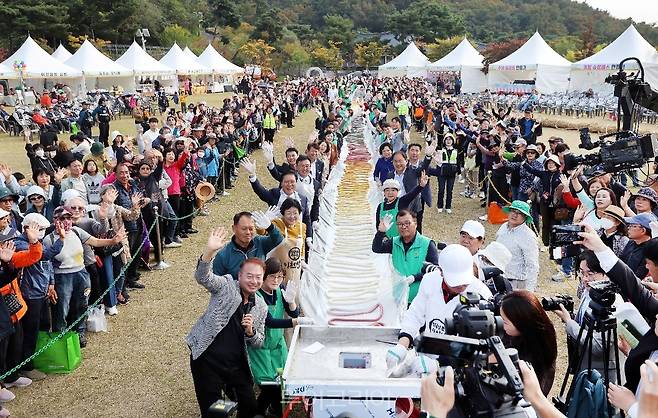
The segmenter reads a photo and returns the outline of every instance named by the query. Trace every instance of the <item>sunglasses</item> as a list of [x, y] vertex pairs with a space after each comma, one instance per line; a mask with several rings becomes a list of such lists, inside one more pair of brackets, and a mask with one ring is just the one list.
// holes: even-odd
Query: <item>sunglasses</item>
[[34, 201], [43, 200], [44, 198], [43, 196], [39, 195], [33, 195], [35, 196], [30, 196], [29, 199], [30, 201]]
[[58, 218], [56, 219], [59, 220], [61, 222], [72, 221], [72, 217], [70, 215], [66, 215]]
[[1, 199], [0, 202], [3, 203], [13, 203], [14, 201], [14, 199], [10, 198], [8, 199]]

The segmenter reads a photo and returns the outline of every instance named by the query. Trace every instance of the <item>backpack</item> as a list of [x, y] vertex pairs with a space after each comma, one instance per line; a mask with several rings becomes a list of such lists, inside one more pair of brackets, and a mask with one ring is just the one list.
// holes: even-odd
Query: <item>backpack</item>
[[568, 406], [567, 418], [588, 418], [592, 417], [603, 418], [608, 418], [607, 397], [604, 379], [598, 371], [594, 369], [590, 371], [584, 370], [579, 373], [574, 380], [573, 385], [573, 393]]

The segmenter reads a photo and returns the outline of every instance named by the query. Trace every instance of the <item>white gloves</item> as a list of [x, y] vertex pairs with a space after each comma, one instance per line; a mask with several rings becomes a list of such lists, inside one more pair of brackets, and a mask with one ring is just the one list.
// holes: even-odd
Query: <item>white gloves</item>
[[273, 145], [265, 141], [262, 145], [263, 154], [266, 161], [268, 165], [273, 164], [274, 160], [273, 151]]
[[254, 221], [257, 228], [266, 229], [270, 228], [271, 222], [271, 221], [266, 214], [260, 211], [256, 211], [252, 213], [252, 217]]
[[387, 213], [382, 219], [386, 227], [387, 232], [390, 228], [391, 228], [393, 220], [393, 218], [391, 214], [389, 213]]
[[429, 357], [422, 354], [418, 354], [415, 360], [412, 364], [411, 372], [418, 377], [429, 374], [436, 373], [439, 367], [437, 361]]
[[256, 163], [252, 161], [248, 158], [244, 158], [241, 162], [241, 166], [248, 172], [250, 177], [256, 177]]
[[386, 360], [387, 368], [391, 369], [398, 365], [403, 361], [407, 354], [409, 350], [403, 345], [398, 343], [393, 347], [388, 350], [386, 356]]
[[305, 241], [306, 243], [306, 245], [309, 250], [313, 248], [313, 241], [312, 237], [307, 237]]
[[298, 317], [297, 319], [296, 317], [297, 323], [297, 325], [314, 325], [314, 323], [315, 323], [313, 319], [308, 317]]
[[271, 221], [281, 216], [281, 212], [277, 206], [270, 206], [266, 212], [265, 211], [265, 216]]
[[408, 285], [410, 285], [415, 282], [415, 277], [413, 275], [409, 275], [404, 278], [404, 282]]
[[299, 280], [289, 280], [288, 284], [287, 284], [286, 288], [281, 290], [282, 295], [284, 300], [288, 303], [294, 303], [298, 292], [299, 286]]

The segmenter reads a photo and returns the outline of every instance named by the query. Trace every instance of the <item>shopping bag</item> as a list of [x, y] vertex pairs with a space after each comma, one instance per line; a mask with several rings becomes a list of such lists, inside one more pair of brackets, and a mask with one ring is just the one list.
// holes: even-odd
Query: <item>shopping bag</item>
[[[34, 358], [33, 363], [35, 368], [47, 374], [66, 374], [70, 373], [77, 368], [80, 363], [82, 358], [80, 349], [79, 336], [77, 332], [69, 331], [63, 336], [44, 351]], [[59, 334], [55, 333], [40, 331], [37, 338], [36, 351], [38, 351], [46, 345]]]
[[488, 222], [491, 224], [502, 224], [507, 222], [508, 218], [507, 214], [503, 210], [500, 204], [496, 202], [491, 202], [488, 208]]
[[107, 320], [104, 314], [104, 308], [98, 306], [91, 309], [87, 318], [87, 331], [92, 332], [107, 332], [108, 328]]

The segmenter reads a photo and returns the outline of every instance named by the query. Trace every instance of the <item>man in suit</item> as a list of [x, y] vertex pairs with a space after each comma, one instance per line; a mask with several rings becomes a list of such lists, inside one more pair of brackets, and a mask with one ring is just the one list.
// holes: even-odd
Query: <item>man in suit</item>
[[265, 158], [267, 162], [267, 166], [268, 170], [274, 179], [280, 182], [282, 181], [282, 175], [287, 172], [296, 172], [296, 164], [299, 153], [297, 149], [293, 147], [289, 147], [285, 152], [286, 158], [286, 162], [280, 165], [278, 165], [275, 163], [273, 154], [270, 148], [264, 150]]
[[307, 147], [306, 154], [309, 159], [311, 163], [310, 174], [315, 180], [319, 182], [321, 187], [323, 183], [324, 161], [317, 159], [320, 151], [318, 143], [309, 143]]
[[[431, 162], [431, 157], [435, 150], [435, 146], [429, 144], [426, 150], [426, 155], [423, 161], [416, 166], [409, 165], [407, 155], [402, 151], [394, 152], [393, 159], [394, 171], [388, 174], [388, 178], [392, 178], [396, 180], [400, 183], [401, 187], [399, 194], [400, 197], [409, 192], [419, 183], [419, 179], [422, 171], [426, 170], [429, 166]], [[408, 209], [416, 213], [417, 231], [422, 234], [423, 199], [422, 195], [427, 192], [423, 192], [410, 204]], [[431, 196], [429, 200], [431, 203]]]
[[319, 197], [321, 193], [321, 183], [311, 176], [311, 162], [308, 156], [302, 155], [297, 158], [296, 169], [297, 167], [297, 182], [296, 189], [301, 195], [306, 197], [309, 202], [311, 202], [310, 215], [311, 222], [317, 221], [319, 214]]
[[310, 213], [311, 213], [311, 206], [307, 197], [297, 192], [297, 180], [296, 173], [288, 171], [282, 175], [280, 188], [266, 189], [258, 180], [256, 174], [256, 165], [250, 159], [246, 158], [241, 161], [242, 166], [249, 174], [249, 179], [252, 189], [263, 202], [270, 206], [280, 207], [283, 202], [286, 198], [292, 198], [300, 202], [303, 211], [302, 216], [302, 221], [306, 226], [306, 234], [307, 238], [312, 237], [312, 229]]
[[[424, 161], [421, 161], [420, 156], [421, 156], [422, 148], [420, 144], [416, 143], [411, 143], [408, 148], [408, 159], [409, 157], [408, 166], [409, 166], [417, 170], [421, 167]], [[432, 208], [432, 194], [431, 183], [428, 183], [426, 187], [422, 191], [420, 196], [421, 200], [421, 205], [420, 210], [416, 212], [417, 219], [420, 219], [419, 225], [421, 225], [421, 233], [422, 231], [422, 222], [424, 211], [425, 205]]]
[[518, 120], [518, 124], [520, 129], [520, 134], [526, 141], [528, 145], [536, 143], [538, 137], [542, 135], [542, 127], [541, 122], [534, 119], [531, 107], [525, 109], [523, 117]]

